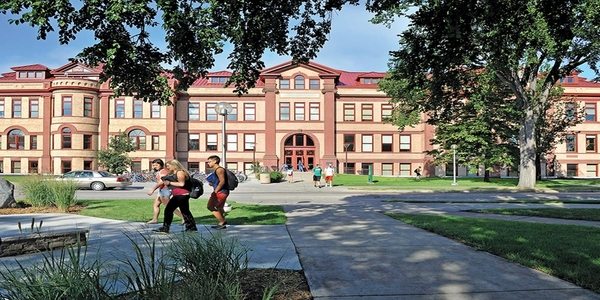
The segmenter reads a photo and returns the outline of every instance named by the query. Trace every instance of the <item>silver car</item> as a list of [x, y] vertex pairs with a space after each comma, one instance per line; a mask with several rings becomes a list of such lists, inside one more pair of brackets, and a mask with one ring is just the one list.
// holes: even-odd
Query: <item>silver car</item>
[[102, 190], [106, 188], [110, 188], [130, 186], [132, 184], [130, 180], [126, 177], [114, 175], [104, 171], [78, 170], [80, 171], [71, 171], [66, 173], [59, 177], [60, 180], [71, 180], [80, 188], [90, 188], [94, 190], [98, 191]]

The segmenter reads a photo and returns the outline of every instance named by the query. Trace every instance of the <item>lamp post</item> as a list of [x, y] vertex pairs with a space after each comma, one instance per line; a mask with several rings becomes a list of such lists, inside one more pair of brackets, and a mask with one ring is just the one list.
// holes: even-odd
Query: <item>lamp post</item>
[[233, 108], [231, 104], [224, 102], [220, 102], [216, 104], [215, 108], [215, 112], [220, 115], [223, 116], [222, 125], [222, 150], [221, 165], [225, 167], [226, 168], [227, 167], [226, 162], [226, 123], [227, 115], [233, 111]]
[[344, 168], [344, 174], [347, 174], [347, 167], [348, 153], [348, 149], [350, 145], [349, 143], [345, 143], [344, 146], [345, 157]]
[[456, 166], [456, 150], [457, 146], [456, 144], [452, 144], [451, 148], [453, 149], [453, 181], [452, 185], [457, 185], [456, 179], [457, 173]]

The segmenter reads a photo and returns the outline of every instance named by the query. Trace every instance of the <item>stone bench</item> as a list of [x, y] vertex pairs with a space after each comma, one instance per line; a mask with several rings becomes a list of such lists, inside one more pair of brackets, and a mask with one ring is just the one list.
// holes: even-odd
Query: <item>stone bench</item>
[[86, 235], [90, 231], [86, 229], [74, 229], [72, 230], [65, 230], [22, 234], [11, 236], [0, 237], [0, 257], [13, 256], [29, 253], [34, 253], [62, 248], [79, 244], [80, 245], [86, 245], [87, 239]]

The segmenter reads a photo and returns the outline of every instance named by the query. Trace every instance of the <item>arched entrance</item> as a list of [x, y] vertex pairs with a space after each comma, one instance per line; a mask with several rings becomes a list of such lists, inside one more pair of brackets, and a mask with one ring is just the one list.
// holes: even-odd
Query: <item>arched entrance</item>
[[305, 169], [312, 169], [315, 164], [315, 150], [316, 148], [313, 139], [309, 136], [305, 134], [295, 134], [290, 136], [285, 140], [284, 145], [284, 162], [288, 165], [292, 165], [295, 170], [298, 170], [298, 165], [301, 161]]

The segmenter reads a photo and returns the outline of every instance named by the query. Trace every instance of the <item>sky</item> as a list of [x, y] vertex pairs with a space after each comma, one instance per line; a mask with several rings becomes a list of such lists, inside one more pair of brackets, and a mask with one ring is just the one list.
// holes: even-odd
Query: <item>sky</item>
[[[375, 71], [384, 72], [388, 70], [389, 51], [398, 50], [398, 34], [407, 27], [406, 20], [399, 20], [393, 24], [391, 28], [370, 23], [372, 15], [365, 10], [364, 6], [346, 6], [340, 12], [334, 13], [332, 21], [332, 30], [328, 40], [318, 55], [313, 61], [337, 69], [348, 71]], [[37, 40], [37, 29], [26, 24], [16, 25], [9, 24], [8, 20], [13, 16], [0, 14], [0, 42], [5, 43], [0, 48], [0, 73], [11, 72], [10, 67], [32, 64], [42, 64], [51, 68], [56, 68], [68, 63], [68, 59], [75, 56], [85, 47], [94, 44], [93, 35], [87, 32], [82, 34], [74, 41], [67, 45], [60, 45], [56, 34], [50, 33], [46, 40]], [[291, 58], [268, 53], [263, 58], [266, 68], [285, 62]], [[215, 66], [211, 71], [227, 70], [227, 60], [228, 50], [227, 46], [225, 52], [217, 56]], [[158, 47], [164, 46], [164, 41], [160, 38], [152, 38]]]

